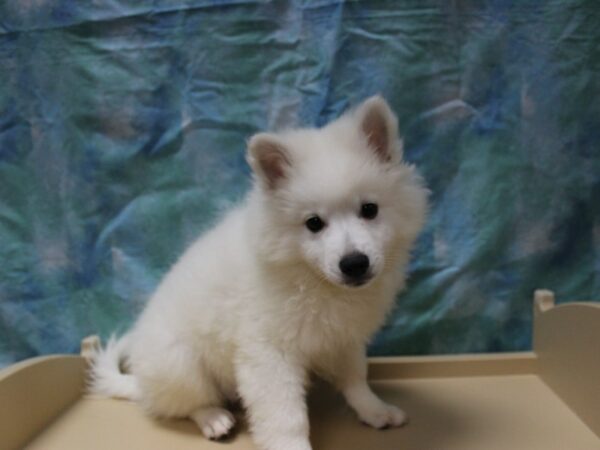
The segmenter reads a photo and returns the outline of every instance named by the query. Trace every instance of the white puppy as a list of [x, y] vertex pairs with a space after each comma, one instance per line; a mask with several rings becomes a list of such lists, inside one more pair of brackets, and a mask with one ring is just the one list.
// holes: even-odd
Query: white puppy
[[190, 418], [196, 422], [207, 439], [224, 437], [234, 425], [234, 418], [224, 407], [227, 401], [240, 398], [247, 409], [255, 443], [263, 450], [311, 450], [305, 395], [308, 375], [315, 372], [339, 389], [363, 422], [378, 428], [403, 425], [406, 417], [403, 411], [380, 400], [367, 385], [365, 345], [382, 322], [393, 303], [395, 294], [404, 284], [404, 272], [412, 244], [424, 222], [427, 192], [413, 167], [402, 163], [396, 118], [382, 97], [373, 97], [321, 129], [299, 129], [273, 134], [264, 132], [250, 138], [247, 157], [255, 176], [254, 186], [244, 203], [232, 210], [217, 226], [194, 243], [165, 277], [132, 330], [118, 341], [112, 341], [94, 360], [92, 390], [98, 394], [136, 399], [152, 416]]

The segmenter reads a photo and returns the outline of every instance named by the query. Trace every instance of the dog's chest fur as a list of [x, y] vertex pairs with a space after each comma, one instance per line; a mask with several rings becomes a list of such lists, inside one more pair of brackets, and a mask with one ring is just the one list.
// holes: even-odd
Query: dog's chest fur
[[342, 349], [357, 345], [364, 345], [369, 337], [380, 324], [387, 310], [389, 300], [385, 298], [380, 289], [353, 293], [349, 292], [333, 292], [326, 290], [304, 290], [300, 285], [295, 291], [279, 297], [283, 299], [281, 304], [272, 306], [270, 310], [273, 326], [269, 338], [279, 342], [286, 351], [291, 351], [300, 355], [309, 361], [318, 361], [336, 354]]

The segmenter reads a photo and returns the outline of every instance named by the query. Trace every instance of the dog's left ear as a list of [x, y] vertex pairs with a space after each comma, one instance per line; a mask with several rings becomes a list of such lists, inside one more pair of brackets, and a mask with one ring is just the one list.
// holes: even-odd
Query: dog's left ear
[[401, 159], [402, 145], [398, 135], [398, 125], [396, 117], [385, 100], [381, 96], [377, 95], [367, 99], [358, 107], [356, 112], [359, 123], [360, 129], [365, 136], [370, 149], [384, 162], [394, 162]]

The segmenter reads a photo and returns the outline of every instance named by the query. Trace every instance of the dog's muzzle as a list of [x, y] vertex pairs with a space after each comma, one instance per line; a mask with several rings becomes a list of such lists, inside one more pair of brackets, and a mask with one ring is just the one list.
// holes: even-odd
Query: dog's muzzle
[[346, 255], [339, 261], [339, 269], [343, 275], [344, 283], [353, 286], [360, 286], [366, 283], [372, 276], [369, 271], [370, 263], [368, 256], [360, 252], [353, 252]]

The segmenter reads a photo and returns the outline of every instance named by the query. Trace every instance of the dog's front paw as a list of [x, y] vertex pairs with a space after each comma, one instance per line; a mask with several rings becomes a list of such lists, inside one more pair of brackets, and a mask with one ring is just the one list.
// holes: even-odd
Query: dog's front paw
[[408, 417], [404, 411], [395, 406], [384, 403], [381, 403], [381, 405], [368, 411], [361, 411], [360, 415], [360, 420], [364, 423], [378, 429], [384, 429], [392, 427], [400, 427], [408, 422]]

